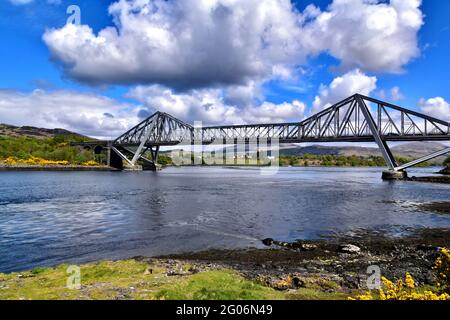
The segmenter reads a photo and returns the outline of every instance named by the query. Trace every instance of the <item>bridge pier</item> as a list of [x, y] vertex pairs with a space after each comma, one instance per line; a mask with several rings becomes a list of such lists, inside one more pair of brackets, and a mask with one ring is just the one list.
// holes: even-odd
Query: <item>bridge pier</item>
[[123, 170], [124, 168], [122, 157], [116, 153], [113, 149], [109, 148], [108, 153], [108, 164], [109, 166], [118, 170]]
[[390, 171], [383, 171], [382, 175], [382, 179], [385, 180], [389, 181], [390, 180], [403, 180], [407, 178], [408, 176], [406, 171], [394, 171], [388, 170]]

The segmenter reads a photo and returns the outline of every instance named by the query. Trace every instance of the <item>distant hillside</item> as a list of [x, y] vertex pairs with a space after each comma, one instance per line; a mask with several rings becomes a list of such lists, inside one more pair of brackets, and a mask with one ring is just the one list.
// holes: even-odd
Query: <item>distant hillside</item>
[[22, 127], [0, 124], [0, 166], [22, 164], [36, 164], [47, 163], [47, 160], [57, 163], [79, 164], [92, 163], [92, 161], [103, 161], [101, 155], [95, 156], [92, 151], [77, 147], [72, 147], [70, 143], [76, 141], [92, 140], [82, 135], [63, 129], [48, 129], [26, 126]]
[[[382, 157], [382, 155], [378, 148], [351, 146], [338, 146], [314, 145], [302, 147], [301, 145], [291, 144], [280, 145], [280, 155], [285, 156], [302, 156], [309, 155], [322, 156], [327, 155], [351, 157], [352, 156], [356, 156], [365, 158], [378, 157]], [[396, 146], [391, 148], [394, 156], [409, 159], [416, 159], [443, 149], [447, 147], [441, 143], [431, 142], [413, 142]], [[444, 156], [431, 161], [429, 163], [441, 165], [445, 158]], [[232, 147], [226, 147], [227, 152], [233, 152], [234, 148]], [[251, 154], [257, 152], [254, 150], [250, 150]]]
[[[297, 156], [302, 156], [306, 154], [317, 155], [356, 156], [365, 157], [373, 157], [382, 156], [382, 155], [378, 148], [374, 148], [346, 146], [339, 147], [333, 146], [311, 145], [313, 146], [301, 147], [280, 148], [280, 155]], [[419, 158], [425, 155], [444, 149], [446, 146], [440, 143], [432, 142], [413, 142], [396, 146], [391, 148], [393, 154], [398, 157], [413, 159]], [[445, 159], [445, 157], [435, 158], [431, 163], [441, 164]]]
[[0, 124], [0, 135], [12, 137], [19, 137], [42, 138], [52, 138], [56, 136], [74, 136], [86, 138], [85, 136], [63, 129], [58, 128], [54, 129], [39, 128], [30, 126], [25, 126], [21, 127], [10, 125], [4, 124]]

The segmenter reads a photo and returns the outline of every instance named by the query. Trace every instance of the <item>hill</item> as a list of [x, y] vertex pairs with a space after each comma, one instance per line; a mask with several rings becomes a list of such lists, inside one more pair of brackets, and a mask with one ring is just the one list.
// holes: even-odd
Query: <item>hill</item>
[[52, 138], [56, 136], [76, 136], [86, 138], [88, 137], [64, 129], [58, 128], [52, 129], [32, 127], [33, 126], [24, 126], [20, 127], [6, 124], [0, 124], [0, 135], [12, 137], [19, 137], [42, 138]]
[[[315, 145], [303, 147], [294, 145], [287, 148], [280, 147], [280, 155], [289, 156], [318, 155], [351, 156], [356, 156], [365, 158], [374, 157], [381, 157], [382, 155], [378, 148], [350, 146], [331, 146]], [[432, 142], [414, 142], [410, 143], [402, 144], [391, 148], [392, 153], [397, 157], [412, 159], [416, 159], [428, 154], [444, 149], [446, 146], [440, 143]], [[445, 159], [445, 157], [440, 157], [431, 161], [431, 163], [440, 165]]]
[[79, 142], [89, 140], [93, 140], [87, 137], [64, 129], [49, 129], [32, 127], [28, 126], [20, 127], [4, 124], [0, 124], [0, 166], [16, 165], [43, 164], [64, 164], [79, 165], [103, 160], [101, 156], [97, 157], [90, 151], [82, 148], [70, 146], [70, 142]]

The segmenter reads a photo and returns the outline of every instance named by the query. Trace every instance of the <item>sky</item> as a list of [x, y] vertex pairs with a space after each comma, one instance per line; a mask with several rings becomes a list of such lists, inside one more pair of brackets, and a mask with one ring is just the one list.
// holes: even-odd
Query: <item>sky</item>
[[[66, 129], [99, 138], [114, 138], [156, 111], [163, 111], [188, 122], [201, 121], [207, 125], [299, 121], [355, 93], [365, 94], [449, 121], [450, 115], [450, 1], [434, 0], [294, 0], [63, 0], [0, 0], [0, 123]], [[71, 5], [79, 7], [79, 22], [75, 18]]]

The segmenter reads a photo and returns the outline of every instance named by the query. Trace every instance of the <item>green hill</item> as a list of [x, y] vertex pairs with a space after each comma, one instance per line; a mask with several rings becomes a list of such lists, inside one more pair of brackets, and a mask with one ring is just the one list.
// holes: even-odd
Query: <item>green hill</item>
[[92, 151], [77, 147], [70, 146], [70, 142], [79, 142], [93, 139], [62, 129], [46, 129], [31, 127], [18, 127], [0, 124], [0, 162], [11, 164], [20, 164], [34, 158], [38, 165], [40, 160], [47, 160], [56, 162], [62, 161], [75, 165], [87, 163], [90, 161], [101, 161], [100, 156], [94, 156]]

